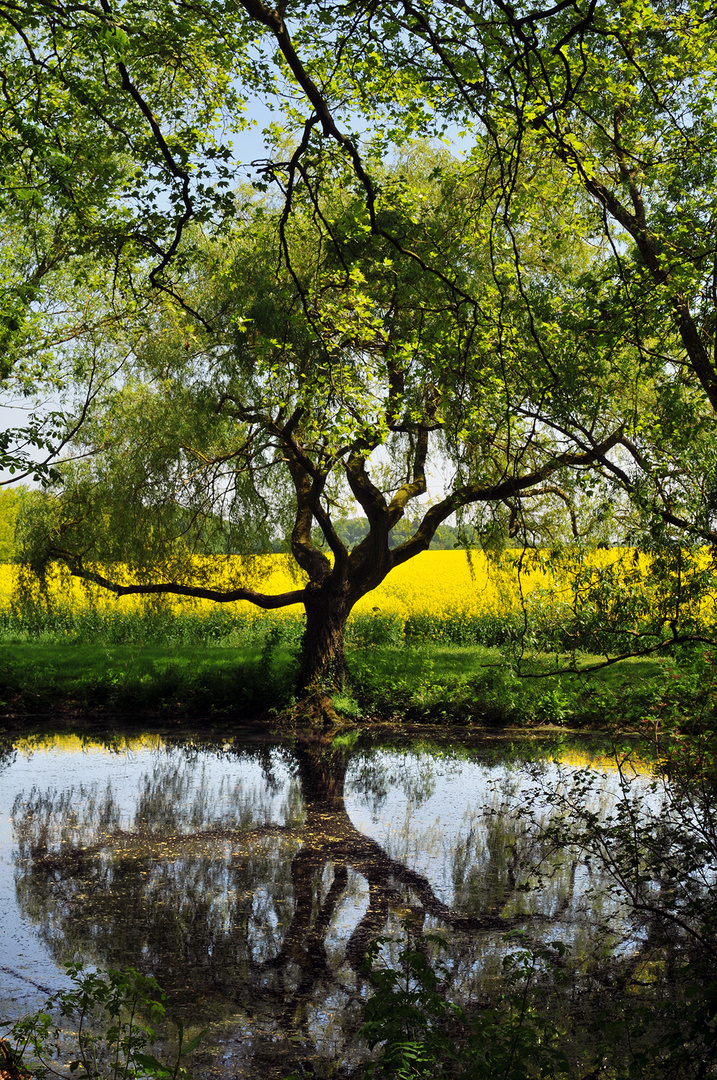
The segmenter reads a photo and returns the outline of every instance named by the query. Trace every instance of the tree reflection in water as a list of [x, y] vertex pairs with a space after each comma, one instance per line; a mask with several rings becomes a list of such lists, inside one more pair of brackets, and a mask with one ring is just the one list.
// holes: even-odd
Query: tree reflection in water
[[[438, 928], [450, 935], [454, 993], [463, 998], [479, 992], [479, 978], [497, 967], [502, 933], [518, 925], [538, 926], [576, 918], [576, 864], [554, 867], [549, 898], [525, 894], [526, 862], [540, 857], [535, 837], [514, 818], [499, 815], [500, 793], [451, 836], [444, 834], [453, 892], [448, 899], [407, 857], [406, 844], [395, 829], [384, 845], [358, 829], [347, 813], [343, 792], [351, 756], [297, 743], [291, 752], [265, 746], [238, 754], [235, 782], [216, 785], [202, 755], [174, 750], [144, 775], [129, 813], [110, 784], [102, 793], [92, 786], [32, 793], [16, 801], [14, 816], [17, 839], [16, 888], [23, 915], [37, 926], [58, 961], [77, 960], [105, 967], [132, 965], [154, 974], [170, 995], [174, 1010], [189, 1020], [213, 1021], [224, 1046], [225, 1070], [240, 1076], [244, 1067], [285, 1076], [294, 1056], [344, 1056], [359, 1020], [366, 987], [361, 970], [369, 941], [406, 920], [415, 931]], [[387, 791], [377, 763], [363, 757], [363, 789], [379, 806]], [[422, 792], [412, 791], [414, 808], [432, 787], [424, 758]], [[252, 764], [254, 783], [248, 781], [247, 762]]]

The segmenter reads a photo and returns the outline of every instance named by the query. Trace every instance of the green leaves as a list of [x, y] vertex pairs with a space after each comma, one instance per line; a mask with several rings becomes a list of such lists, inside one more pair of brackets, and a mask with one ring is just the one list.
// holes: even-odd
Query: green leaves
[[445, 943], [437, 935], [428, 935], [421, 941], [421, 947], [412, 946], [409, 940], [399, 956], [400, 969], [384, 968], [375, 965], [385, 939], [377, 939], [371, 943], [366, 955], [366, 966], [374, 991], [364, 1007], [364, 1021], [358, 1033], [371, 1048], [381, 1045], [379, 1060], [369, 1062], [363, 1069], [367, 1078], [373, 1075], [400, 1080], [417, 1080], [422, 1077], [438, 1077], [451, 1074], [451, 1066], [456, 1058], [454, 1045], [443, 1025], [450, 1016], [463, 1017], [461, 1010], [447, 1001], [438, 991], [439, 976], [424, 950], [424, 943], [445, 947]]
[[127, 54], [130, 44], [130, 37], [120, 28], [116, 26], [111, 29], [103, 29], [101, 32], [101, 38], [108, 47], [120, 60], [124, 59]]
[[[470, 1016], [438, 991], [443, 971], [429, 959], [429, 948], [446, 948], [446, 942], [437, 935], [425, 934], [412, 940], [407, 926], [407, 941], [398, 958], [399, 967], [378, 967], [376, 962], [387, 939], [376, 939], [366, 953], [373, 991], [364, 1008], [364, 1021], [359, 1032], [371, 1049], [379, 1048], [376, 1056], [364, 1066], [364, 1075], [407, 1080], [464, 1076], [477, 1080], [522, 1080], [527, 1076], [560, 1077], [569, 1075], [570, 1064], [560, 1044], [561, 1032], [540, 998], [538, 983], [546, 981], [546, 972], [557, 972], [569, 949], [560, 941], [508, 951], [503, 960], [503, 989], [492, 1007], [483, 1005]], [[506, 945], [524, 944], [525, 932], [517, 931], [505, 936]]]
[[[34, 1076], [58, 1071], [58, 1054], [67, 1052], [66, 1041], [60, 1046], [60, 1031], [54, 1016], [59, 1015], [65, 1022], [73, 1021], [77, 1027], [74, 1036], [77, 1057], [68, 1061], [70, 1072], [88, 1080], [190, 1080], [181, 1060], [194, 1051], [206, 1034], [203, 1030], [184, 1043], [184, 1025], [177, 1023], [178, 1047], [173, 1060], [163, 1060], [147, 1050], [158, 1040], [154, 1025], [165, 1018], [164, 994], [154, 978], [132, 969], [86, 972], [79, 966], [70, 964], [65, 969], [75, 986], [49, 999], [44, 1008], [13, 1025], [1, 1046], [9, 1046], [17, 1068], [32, 1068]], [[63, 1041], [68, 1038], [63, 1029]]]

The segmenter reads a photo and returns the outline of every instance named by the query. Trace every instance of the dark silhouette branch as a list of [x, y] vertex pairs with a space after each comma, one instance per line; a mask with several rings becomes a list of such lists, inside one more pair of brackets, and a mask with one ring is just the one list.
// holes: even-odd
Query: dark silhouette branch
[[50, 553], [65, 557], [71, 576], [96, 584], [120, 597], [130, 595], [175, 595], [198, 599], [206, 599], [221, 603], [243, 600], [263, 609], [271, 610], [302, 603], [306, 594], [304, 589], [272, 595], [245, 588], [222, 590], [181, 584], [173, 582], [157, 583], [135, 583], [124, 585], [110, 579], [96, 571], [86, 569], [68, 553], [54, 550]]
[[557, 455], [549, 460], [542, 466], [522, 476], [509, 476], [496, 483], [487, 485], [469, 484], [457, 488], [448, 496], [436, 504], [427, 511], [413, 537], [393, 550], [391, 554], [391, 566], [398, 566], [427, 548], [439, 525], [459, 509], [480, 502], [501, 502], [527, 493], [530, 489], [543, 484], [553, 474], [563, 468], [591, 467], [598, 458], [603, 457], [621, 441], [621, 429], [589, 451], [580, 453], [568, 452]]

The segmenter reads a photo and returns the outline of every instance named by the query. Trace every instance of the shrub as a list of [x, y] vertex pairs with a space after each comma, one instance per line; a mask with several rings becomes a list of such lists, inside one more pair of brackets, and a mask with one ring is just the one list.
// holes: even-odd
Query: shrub
[[[194, 1050], [207, 1031], [202, 1031], [185, 1044], [182, 1022], [176, 1022], [178, 1045], [172, 1059], [164, 1060], [150, 1051], [158, 1041], [156, 1025], [165, 1018], [165, 995], [153, 977], [144, 975], [132, 968], [85, 973], [79, 966], [69, 965], [66, 970], [75, 987], [50, 998], [40, 1010], [14, 1024], [1, 1042], [11, 1075], [44, 1077], [50, 1074], [65, 1077], [67, 1072], [60, 1062], [70, 1052], [69, 1070], [86, 1080], [187, 1080], [190, 1076], [181, 1061]], [[68, 1035], [66, 1028], [68, 1020], [72, 1023], [72, 1034]], [[57, 1019], [63, 1021], [62, 1032]]]

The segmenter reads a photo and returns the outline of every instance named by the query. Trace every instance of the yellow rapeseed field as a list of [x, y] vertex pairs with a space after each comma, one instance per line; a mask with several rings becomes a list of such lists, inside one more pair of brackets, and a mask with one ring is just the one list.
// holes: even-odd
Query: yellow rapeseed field
[[[392, 571], [379, 588], [365, 596], [354, 608], [355, 615], [374, 613], [403, 620], [415, 615], [429, 615], [440, 622], [448, 617], [505, 614], [518, 610], [524, 598], [542, 596], [551, 605], [569, 602], [571, 591], [568, 579], [541, 563], [540, 552], [522, 561], [513, 553], [502, 559], [494, 559], [482, 552], [448, 551], [427, 551]], [[227, 587], [231, 582], [252, 585], [252, 575], [257, 577], [255, 588], [272, 594], [299, 588], [303, 578], [291, 573], [292, 559], [287, 555], [272, 555], [246, 559], [236, 556], [200, 561], [203, 568], [212, 567], [215, 585]], [[142, 611], [153, 601], [140, 596], [115, 597], [113, 593], [71, 577], [66, 570], [58, 568], [51, 572], [48, 581], [48, 596], [54, 605], [89, 606], [102, 610]], [[0, 611], [10, 609], [20, 568], [0, 563]], [[207, 611], [216, 605], [211, 601], [169, 597], [163, 600], [175, 610]], [[594, 568], [602, 567], [620, 558], [624, 551], [614, 549], [591, 552], [589, 563]], [[262, 611], [244, 600], [228, 606], [252, 619], [264, 617]], [[288, 618], [303, 615], [300, 604], [283, 610]], [[123, 569], [116, 567], [109, 575], [123, 579]], [[36, 583], [32, 590], [39, 596], [39, 587]]]

